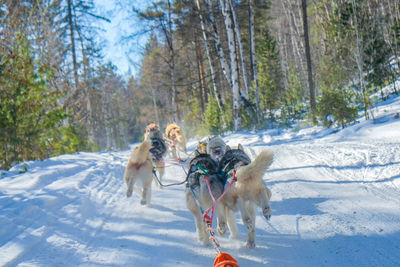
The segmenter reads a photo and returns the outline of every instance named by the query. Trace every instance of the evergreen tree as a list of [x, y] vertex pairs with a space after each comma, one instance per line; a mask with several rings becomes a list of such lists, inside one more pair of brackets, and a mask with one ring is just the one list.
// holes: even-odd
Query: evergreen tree
[[280, 69], [280, 64], [279, 53], [276, 47], [276, 41], [270, 33], [268, 29], [265, 29], [263, 35], [263, 39], [257, 46], [258, 68], [260, 99], [260, 107], [262, 115], [261, 117], [270, 121], [275, 121], [274, 112], [281, 106], [281, 99], [283, 92], [282, 83], [281, 85], [282, 75]]
[[[81, 148], [78, 144], [70, 142], [63, 142], [62, 137], [68, 135], [73, 136], [73, 129], [61, 127], [61, 123], [67, 117], [64, 111], [58, 106], [57, 101], [61, 94], [58, 90], [49, 90], [49, 80], [52, 76], [52, 73], [48, 66], [41, 64], [33, 57], [29, 43], [26, 37], [22, 34], [18, 33], [15, 39], [14, 45], [7, 51], [1, 50], [0, 97], [0, 127], [1, 131], [0, 140], [0, 168], [9, 168], [14, 163], [21, 161], [35, 159], [43, 159], [47, 157], [63, 151], [73, 152]], [[65, 149], [59, 148], [62, 143]]]

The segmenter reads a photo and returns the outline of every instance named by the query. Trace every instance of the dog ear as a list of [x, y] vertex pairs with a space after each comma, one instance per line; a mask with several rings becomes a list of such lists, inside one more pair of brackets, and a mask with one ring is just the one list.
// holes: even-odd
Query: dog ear
[[243, 146], [239, 143], [238, 145], [238, 149], [244, 151], [244, 150]]

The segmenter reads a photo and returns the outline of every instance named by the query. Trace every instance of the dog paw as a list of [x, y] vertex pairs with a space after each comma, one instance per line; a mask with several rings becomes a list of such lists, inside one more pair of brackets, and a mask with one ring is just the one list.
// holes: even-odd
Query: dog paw
[[132, 190], [127, 190], [126, 195], [127, 197], [131, 197], [132, 195]]
[[220, 236], [224, 236], [226, 232], [226, 224], [224, 223], [220, 223], [217, 228], [217, 230]]
[[142, 205], [146, 205], [147, 204], [146, 200], [141, 200], [140, 203]]
[[263, 216], [268, 220], [270, 220], [272, 212], [271, 211], [270, 207], [265, 207], [263, 210]]
[[250, 249], [252, 249], [256, 247], [255, 242], [253, 241], [247, 241], [246, 243], [246, 247]]

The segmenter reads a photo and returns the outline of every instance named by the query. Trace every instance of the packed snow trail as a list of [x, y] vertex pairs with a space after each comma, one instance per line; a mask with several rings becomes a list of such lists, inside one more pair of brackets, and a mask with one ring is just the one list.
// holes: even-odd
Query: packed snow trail
[[[224, 140], [232, 146], [242, 143], [250, 157], [254, 158], [262, 149], [273, 149], [274, 161], [264, 176], [264, 180], [272, 192], [272, 218], [267, 222], [258, 209], [256, 221], [256, 249], [245, 248], [246, 231], [237, 213], [240, 236], [239, 240], [230, 240], [226, 237], [217, 237], [221, 244], [221, 249], [234, 257], [242, 267], [251, 266], [400, 266], [400, 141], [400, 120], [394, 120], [391, 115], [386, 115], [386, 120], [367, 121], [335, 133], [328, 130], [313, 128], [298, 131], [282, 130], [270, 130], [254, 133], [243, 132], [224, 136]], [[141, 206], [137, 195], [127, 198], [123, 175], [130, 151], [109, 153], [78, 153], [71, 155], [64, 155], [41, 161], [28, 162], [28, 173], [18, 173], [18, 166], [9, 171], [2, 171], [0, 179], [0, 266], [199, 266], [212, 266], [215, 256], [213, 247], [204, 247], [197, 242], [194, 221], [185, 204], [184, 185], [159, 188], [153, 183], [151, 206]], [[168, 164], [163, 183], [181, 182], [186, 177], [182, 166]], [[189, 153], [193, 151], [196, 141], [189, 142]]]
[[[153, 184], [152, 205], [148, 207], [139, 205], [139, 197], [126, 198], [125, 193], [126, 188], [121, 177], [130, 151], [115, 153], [80, 153], [73, 155], [65, 155], [40, 162], [32, 162], [28, 173], [10, 175], [0, 180], [1, 232], [0, 265], [17, 266], [210, 266], [215, 256], [211, 247], [204, 247], [197, 243], [193, 219], [185, 206], [183, 185], [160, 189]], [[241, 236], [239, 241], [219, 237], [222, 249], [235, 257], [242, 266], [382, 266], [399, 266], [400, 238], [400, 164], [400, 143], [387, 143], [333, 142], [313, 140], [283, 143], [269, 146], [275, 153], [275, 160], [264, 178], [273, 193], [272, 202], [273, 216], [268, 223], [257, 210], [256, 249], [250, 250], [244, 247], [245, 231], [238, 214], [237, 219]], [[262, 142], [264, 135], [238, 134], [226, 138], [229, 144], [241, 142], [252, 157], [267, 146]], [[168, 166], [164, 182], [173, 182], [182, 180], [185, 174], [180, 166]]]

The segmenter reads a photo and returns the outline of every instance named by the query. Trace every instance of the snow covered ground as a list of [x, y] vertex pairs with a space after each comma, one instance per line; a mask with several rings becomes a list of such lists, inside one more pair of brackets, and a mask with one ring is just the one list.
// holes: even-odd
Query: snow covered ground
[[[268, 223], [258, 209], [256, 223], [256, 249], [248, 249], [244, 246], [246, 231], [237, 213], [237, 219], [241, 236], [239, 240], [230, 240], [226, 237], [218, 237], [223, 251], [230, 253], [243, 266], [400, 266], [400, 118], [395, 118], [396, 112], [400, 112], [400, 98], [392, 98], [374, 109], [375, 120], [360, 119], [358, 123], [343, 130], [324, 129], [316, 127], [299, 130], [272, 130], [257, 132], [242, 132], [223, 136], [227, 143], [234, 146], [241, 142], [252, 158], [264, 148], [271, 148], [275, 154], [274, 163], [264, 176], [265, 181], [272, 191], [272, 218]], [[28, 172], [18, 173], [21, 164], [8, 171], [2, 171], [0, 182], [0, 266], [212, 266], [215, 256], [213, 247], [205, 247], [197, 243], [194, 222], [191, 214], [186, 207], [184, 197], [184, 185], [159, 189], [153, 183], [152, 202], [151, 207], [139, 205], [139, 196], [135, 195], [128, 199], [125, 195], [126, 187], [123, 181], [123, 173], [130, 151], [121, 152], [83, 153], [64, 155], [41, 161], [28, 162]], [[164, 182], [181, 181], [185, 176], [182, 166], [168, 164]], [[189, 153], [193, 150], [196, 140], [190, 140]]]

